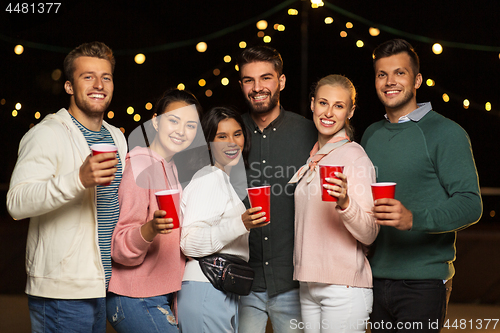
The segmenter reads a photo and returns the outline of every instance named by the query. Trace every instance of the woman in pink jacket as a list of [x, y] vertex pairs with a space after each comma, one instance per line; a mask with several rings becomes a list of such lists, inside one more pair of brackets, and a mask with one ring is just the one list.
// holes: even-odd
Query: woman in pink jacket
[[[137, 147], [130, 151], [126, 159], [126, 165], [119, 191], [120, 216], [113, 235], [111, 252], [113, 261], [112, 273], [107, 296], [107, 318], [117, 332], [178, 332], [176, 319], [171, 309], [176, 291], [180, 290], [185, 266], [185, 258], [180, 249], [180, 229], [173, 229], [172, 219], [163, 218], [166, 212], [158, 209], [155, 192], [166, 189], [176, 189], [182, 191], [173, 157], [190, 146], [197, 135], [202, 136], [199, 120], [201, 113], [201, 107], [193, 95], [185, 91], [172, 90], [165, 93], [158, 102], [151, 123], [154, 131], [149, 145], [147, 135], [142, 136], [142, 131], [138, 132], [141, 139], [146, 141], [146, 147]], [[129, 137], [129, 146], [133, 145], [132, 139], [134, 131]]]
[[[313, 119], [318, 131], [318, 141], [312, 150], [305, 166], [300, 169], [290, 182], [298, 182], [295, 192], [295, 224], [294, 279], [300, 281], [300, 295], [302, 322], [290, 323], [309, 332], [365, 332], [373, 301], [371, 268], [365, 255], [368, 246], [374, 241], [379, 229], [371, 213], [373, 202], [370, 183], [375, 182], [374, 167], [361, 146], [351, 141], [352, 129], [349, 123], [355, 109], [356, 91], [351, 81], [342, 75], [330, 75], [318, 81], [311, 99], [311, 107], [313, 114]], [[322, 201], [322, 191], [319, 172], [319, 165], [345, 166], [343, 173], [336, 173], [337, 179], [329, 177], [328, 194], [338, 199], [337, 202]]]

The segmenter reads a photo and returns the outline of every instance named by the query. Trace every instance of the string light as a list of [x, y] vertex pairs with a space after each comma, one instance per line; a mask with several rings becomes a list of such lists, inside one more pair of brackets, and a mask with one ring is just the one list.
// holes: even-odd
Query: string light
[[263, 30], [267, 29], [268, 23], [266, 20], [261, 20], [257, 22], [256, 25], [259, 30]]
[[334, 20], [333, 19], [332, 17], [326, 17], [324, 21], [326, 25], [327, 24], [332, 24]]
[[205, 42], [199, 42], [196, 46], [196, 50], [201, 53], [205, 52], [206, 51], [208, 46], [207, 45]]
[[435, 84], [434, 80], [430, 79], [427, 79], [426, 82], [427, 86], [428, 86], [430, 87], [435, 85]]
[[470, 105], [470, 101], [467, 99], [466, 98], [463, 102], [463, 105], [464, 109], [468, 109]]
[[340, 34], [341, 37], [343, 38], [347, 37], [347, 32], [343, 31], [341, 31]]
[[271, 37], [269, 36], [264, 36], [263, 41], [266, 43], [270, 43], [271, 41]]
[[281, 32], [285, 31], [285, 26], [283, 24], [279, 24], [278, 27], [278, 29], [277, 30]]
[[185, 88], [185, 85], [183, 83], [179, 83], [177, 86], [177, 89], [182, 90], [186, 89]]
[[491, 111], [492, 107], [491, 108], [491, 103], [489, 102], [488, 101], [485, 105], [485, 110], [487, 111]]
[[360, 40], [359, 39], [356, 43], [356, 45], [359, 49], [360, 48], [364, 46], [364, 42]]
[[15, 109], [18, 110], [20, 110], [22, 107], [21, 103], [16, 103], [15, 105]]
[[109, 111], [107, 114], [107, 116], [109, 119], [113, 119], [114, 117], [114, 112], [113, 111]]
[[145, 109], [149, 111], [150, 110], [151, 110], [153, 106], [152, 103], [148, 102], [147, 102], [145, 106]]
[[134, 58], [134, 60], [138, 65], [139, 63], [139, 65], [144, 63], [146, 59], [145, 55], [141, 53], [137, 54]]
[[61, 77], [62, 75], [62, 71], [60, 69], [56, 69], [52, 72], [51, 76], [54, 81], [58, 81]]
[[18, 111], [17, 110], [13, 110], [12, 112], [12, 116], [15, 117], [18, 115]]
[[434, 54], [438, 55], [442, 53], [443, 51], [443, 49], [441, 45], [442, 44], [436, 43], [432, 46], [432, 50]]
[[135, 122], [139, 122], [141, 120], [141, 116], [139, 114], [135, 114], [133, 118], [133, 119]]
[[239, 44], [239, 47], [243, 49], [246, 48], [247, 44], [245, 41], [241, 41]]
[[227, 55], [224, 57], [224, 62], [229, 63], [231, 60], [231, 56]]
[[379, 35], [380, 34], [380, 30], [379, 29], [374, 27], [370, 27], [369, 29], [369, 33], [371, 36], [375, 36], [374, 37]]
[[37, 113], [36, 111], [34, 115], [35, 119], [39, 119], [41, 116], [40, 112], [37, 111]]
[[349, 29], [353, 28], [353, 24], [351, 22], [347, 22], [346, 24], [346, 28]]
[[448, 96], [445, 92], [442, 96], [444, 102], [449, 102], [450, 100], [449, 96]]
[[211, 97], [213, 94], [212, 90], [209, 89], [205, 91], [205, 95], [208, 97]]
[[198, 82], [199, 86], [203, 87], [204, 86], [206, 85], [206, 81], [204, 79], [200, 79]]
[[221, 75], [220, 74], [220, 70], [216, 68], [216, 69], [213, 70], [214, 77], [215, 76]]
[[261, 38], [265, 36], [265, 35], [264, 31], [259, 31], [257, 34], [258, 37]]
[[127, 109], [127, 114], [132, 115], [134, 112], [134, 108], [131, 106], [130, 105]]
[[225, 77], [221, 80], [222, 85], [227, 86], [229, 83], [229, 79]]
[[291, 8], [289, 9], [288, 10], [288, 15], [293, 16], [299, 15], [298, 14], [298, 10]]
[[24, 51], [24, 47], [21, 45], [16, 45], [14, 48], [14, 53], [17, 55], [21, 55]]

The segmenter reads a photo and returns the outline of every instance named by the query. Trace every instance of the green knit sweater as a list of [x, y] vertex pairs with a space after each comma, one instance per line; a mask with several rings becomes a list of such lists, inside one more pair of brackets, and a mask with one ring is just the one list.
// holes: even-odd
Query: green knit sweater
[[374, 277], [390, 279], [450, 279], [454, 274], [454, 268], [456, 231], [469, 226], [478, 221], [482, 213], [482, 207], [477, 174], [468, 135], [459, 125], [431, 110], [419, 122], [391, 123], [385, 120], [372, 124], [363, 135], [362, 144], [376, 169], [378, 182], [397, 182], [395, 198], [413, 213], [413, 226], [411, 231], [400, 231], [395, 228], [383, 226], [373, 246], [370, 261]]

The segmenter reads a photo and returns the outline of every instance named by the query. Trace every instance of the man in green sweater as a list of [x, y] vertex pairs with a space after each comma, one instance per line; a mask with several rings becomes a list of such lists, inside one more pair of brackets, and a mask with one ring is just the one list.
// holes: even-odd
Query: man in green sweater
[[370, 259], [374, 280], [374, 304], [369, 326], [373, 332], [395, 332], [402, 331], [439, 332], [444, 322], [454, 269], [456, 232], [477, 222], [483, 213], [477, 174], [468, 135], [459, 125], [433, 111], [430, 103], [416, 104], [416, 91], [422, 83], [422, 76], [419, 72], [419, 59], [412, 46], [404, 40], [394, 39], [379, 45], [373, 52], [376, 92], [386, 111], [385, 119], [371, 125], [363, 135], [362, 144], [377, 170], [377, 182], [397, 182], [395, 199], [380, 199], [375, 202], [374, 213], [377, 223], [381, 225], [380, 232], [372, 247]]

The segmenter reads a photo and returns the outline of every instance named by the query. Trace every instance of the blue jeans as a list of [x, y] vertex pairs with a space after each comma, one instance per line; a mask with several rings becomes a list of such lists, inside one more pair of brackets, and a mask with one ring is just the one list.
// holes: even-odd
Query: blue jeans
[[182, 333], [200, 333], [209, 332], [213, 333], [232, 332], [238, 332], [238, 320], [237, 320], [239, 296], [231, 293], [227, 294], [213, 287], [211, 283], [207, 282], [187, 281], [183, 281], [181, 290], [178, 293], [179, 328]]
[[134, 298], [119, 295], [109, 292], [107, 296], [107, 317], [109, 322], [118, 333], [134, 333], [138, 332], [149, 333], [173, 333], [178, 332], [175, 318], [170, 308], [171, 303], [173, 298], [172, 294], [143, 298]]
[[269, 298], [267, 292], [252, 292], [247, 296], [241, 296], [240, 300], [239, 323], [239, 333], [264, 333], [268, 318], [270, 318], [274, 333], [299, 333], [303, 331], [297, 328], [302, 321], [301, 316], [299, 289], [297, 288], [277, 295]]
[[106, 333], [106, 298], [83, 299], [73, 300], [45, 298], [28, 295], [28, 304], [30, 313], [31, 327], [32, 333]]
[[402, 280], [374, 279], [373, 291], [374, 297], [373, 311], [370, 317], [370, 321], [369, 326], [372, 332], [416, 332], [420, 333], [431, 332], [440, 332], [446, 315], [447, 305], [451, 289], [451, 280], [444, 284], [442, 280]]

